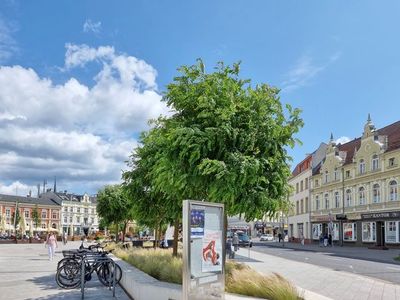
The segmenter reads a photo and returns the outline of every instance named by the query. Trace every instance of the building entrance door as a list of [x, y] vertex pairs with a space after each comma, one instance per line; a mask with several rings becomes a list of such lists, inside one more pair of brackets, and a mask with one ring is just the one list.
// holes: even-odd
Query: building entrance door
[[385, 244], [385, 223], [381, 221], [377, 221], [376, 224], [376, 229], [377, 237], [376, 235], [377, 241], [377, 246], [379, 246], [383, 247]]

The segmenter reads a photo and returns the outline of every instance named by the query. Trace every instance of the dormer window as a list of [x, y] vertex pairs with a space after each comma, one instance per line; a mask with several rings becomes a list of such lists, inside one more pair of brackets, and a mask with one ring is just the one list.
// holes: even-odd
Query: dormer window
[[365, 162], [362, 158], [359, 163], [359, 173], [360, 175], [365, 173]]
[[378, 170], [379, 166], [379, 159], [378, 155], [374, 154], [376, 155], [373, 155], [372, 160], [372, 166], [371, 164], [372, 168], [371, 166], [372, 171], [374, 171]]

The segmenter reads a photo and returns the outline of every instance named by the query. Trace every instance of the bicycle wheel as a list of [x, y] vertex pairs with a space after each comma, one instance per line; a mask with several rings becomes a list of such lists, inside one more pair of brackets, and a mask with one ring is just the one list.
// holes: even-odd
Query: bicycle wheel
[[112, 285], [113, 281], [113, 277], [111, 276], [115, 276], [115, 284], [119, 283], [122, 277], [122, 270], [120, 266], [116, 263], [114, 264], [115, 266], [115, 271], [113, 265], [113, 264], [109, 262], [104, 262], [96, 270], [99, 280], [103, 285], [108, 286]]
[[70, 262], [70, 263], [62, 265], [61, 267], [57, 269], [56, 276], [56, 281], [58, 285], [62, 288], [67, 289], [73, 289], [79, 287], [81, 282], [81, 273], [80, 264], [76, 262]]

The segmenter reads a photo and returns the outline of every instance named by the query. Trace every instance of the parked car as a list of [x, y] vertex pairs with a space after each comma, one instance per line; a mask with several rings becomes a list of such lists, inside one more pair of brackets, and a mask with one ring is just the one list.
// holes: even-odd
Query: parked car
[[239, 246], [245, 247], [250, 246], [248, 247], [252, 247], [252, 241], [250, 237], [245, 233], [238, 233], [239, 242]]
[[273, 241], [274, 239], [273, 235], [271, 234], [263, 234], [262, 236], [261, 234], [260, 241]]

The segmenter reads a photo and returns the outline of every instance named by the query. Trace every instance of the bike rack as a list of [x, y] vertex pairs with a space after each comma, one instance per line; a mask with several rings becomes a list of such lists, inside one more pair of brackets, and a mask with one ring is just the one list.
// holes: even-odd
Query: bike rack
[[85, 271], [86, 263], [90, 264], [103, 263], [111, 263], [112, 266], [114, 271], [109, 273], [110, 279], [109, 277], [110, 280], [112, 276], [112, 283], [111, 285], [111, 280], [107, 281], [109, 282], [109, 289], [110, 291], [112, 286], [113, 296], [115, 299], [115, 281], [116, 275], [114, 274], [116, 271], [115, 263], [111, 258], [102, 256], [99, 256], [98, 253], [93, 253], [87, 252], [82, 256], [81, 265], [82, 266], [81, 273], [81, 299], [84, 299], [85, 276]]

